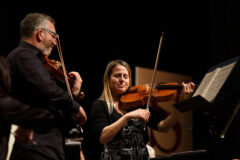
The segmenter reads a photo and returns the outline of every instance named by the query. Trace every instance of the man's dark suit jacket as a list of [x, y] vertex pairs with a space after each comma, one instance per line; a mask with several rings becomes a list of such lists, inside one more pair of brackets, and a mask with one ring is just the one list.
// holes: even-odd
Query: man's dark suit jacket
[[[42, 130], [34, 131], [34, 144], [28, 145], [21, 145], [13, 149], [12, 155], [18, 152], [23, 155], [22, 150], [37, 153], [45, 156], [49, 159], [60, 160], [65, 160], [64, 149], [64, 134], [67, 133], [66, 131], [73, 127], [74, 123], [72, 119], [72, 115], [77, 113], [79, 109], [80, 105], [77, 101], [72, 100], [68, 93], [62, 88], [58, 85], [56, 81], [53, 77], [44, 67], [42, 63], [43, 58], [44, 58], [42, 53], [39, 49], [32, 45], [26, 42], [21, 41], [18, 47], [13, 50], [7, 57], [7, 61], [8, 61], [11, 72], [12, 84], [12, 96], [18, 99], [24, 103], [31, 106], [45, 108], [53, 112], [57, 116], [63, 118], [65, 123], [58, 126], [54, 127], [50, 130], [46, 132], [42, 132]], [[67, 129], [65, 128], [70, 127]]]

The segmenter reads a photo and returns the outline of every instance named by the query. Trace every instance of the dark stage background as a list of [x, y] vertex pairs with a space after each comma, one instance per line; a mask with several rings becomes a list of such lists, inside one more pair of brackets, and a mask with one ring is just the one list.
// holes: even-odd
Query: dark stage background
[[[92, 102], [100, 96], [102, 89], [102, 80], [104, 71], [107, 64], [110, 60], [117, 59], [122, 59], [128, 62], [132, 68], [134, 78], [134, 70], [135, 66], [154, 68], [154, 65], [161, 33], [165, 32], [158, 68], [160, 70], [189, 75], [193, 77], [193, 82], [198, 84], [210, 67], [231, 58], [239, 55], [240, 48], [239, 44], [240, 40], [240, 19], [239, 2], [231, 0], [202, 0], [191, 2], [160, 2], [156, 4], [135, 3], [135, 4], [112, 3], [104, 4], [75, 4], [65, 3], [59, 7], [29, 7], [14, 12], [10, 10], [6, 12], [1, 11], [1, 42], [0, 53], [6, 56], [14, 48], [18, 45], [19, 39], [19, 24], [26, 14], [32, 12], [43, 12], [53, 17], [56, 21], [56, 29], [60, 37], [62, 49], [66, 67], [68, 71], [78, 71], [83, 79], [83, 90], [86, 95], [86, 99], [82, 102], [88, 114], [90, 111]], [[194, 145], [195, 149], [209, 148], [209, 156], [216, 158], [216, 151], [228, 150], [227, 148], [219, 149], [215, 147], [216, 143], [212, 141], [212, 137], [204, 137], [199, 134], [195, 139]], [[202, 125], [202, 128], [196, 126], [196, 131], [200, 131], [204, 133], [208, 132], [208, 126]], [[54, 49], [51, 58], [58, 59], [57, 49]], [[194, 117], [195, 124], [199, 124], [199, 117]], [[205, 113], [199, 112], [197, 116]]]

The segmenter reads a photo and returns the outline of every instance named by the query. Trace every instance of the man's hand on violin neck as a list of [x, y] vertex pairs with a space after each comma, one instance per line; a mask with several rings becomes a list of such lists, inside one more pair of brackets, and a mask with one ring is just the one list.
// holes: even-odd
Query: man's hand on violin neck
[[70, 72], [69, 75], [74, 78], [74, 85], [72, 87], [72, 91], [75, 96], [78, 96], [80, 94], [82, 82], [82, 79], [79, 73], [77, 72]]

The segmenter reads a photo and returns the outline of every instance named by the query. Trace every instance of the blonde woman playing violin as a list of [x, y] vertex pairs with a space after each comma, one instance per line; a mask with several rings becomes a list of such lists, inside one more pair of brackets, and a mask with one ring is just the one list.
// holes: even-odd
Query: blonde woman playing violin
[[[110, 62], [107, 66], [105, 72], [103, 85], [104, 83], [103, 91], [101, 97], [94, 102], [92, 108], [89, 121], [91, 128], [91, 132], [93, 140], [98, 145], [94, 145], [95, 156], [98, 156], [94, 159], [119, 160], [127, 159], [138, 160], [147, 160], [149, 156], [146, 146], [147, 138], [147, 130], [145, 129], [145, 125], [157, 130], [166, 132], [176, 123], [179, 118], [179, 111], [176, 110], [169, 115], [165, 120], [162, 112], [155, 112], [151, 106], [149, 111], [143, 108], [145, 107], [143, 106], [132, 111], [128, 112], [122, 108], [120, 100], [122, 94], [128, 89], [131, 84], [131, 70], [129, 65], [125, 62], [121, 60], [116, 60]], [[181, 101], [190, 97], [193, 92], [195, 86], [193, 83], [183, 84], [182, 85], [182, 89], [179, 100]]]

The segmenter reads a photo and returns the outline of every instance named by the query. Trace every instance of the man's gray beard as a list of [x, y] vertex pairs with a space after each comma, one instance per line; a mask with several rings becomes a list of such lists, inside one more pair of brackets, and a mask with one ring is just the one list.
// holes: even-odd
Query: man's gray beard
[[50, 56], [51, 52], [49, 51], [42, 51], [43, 55], [46, 56]]

